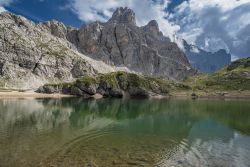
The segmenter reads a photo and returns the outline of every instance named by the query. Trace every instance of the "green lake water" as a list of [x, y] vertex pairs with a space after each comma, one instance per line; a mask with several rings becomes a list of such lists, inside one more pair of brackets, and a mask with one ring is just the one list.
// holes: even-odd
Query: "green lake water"
[[87, 167], [104, 166], [102, 167], [119, 166], [157, 166], [161, 167], [176, 166], [204, 167], [208, 166], [217, 167], [250, 167], [250, 101], [242, 101], [202, 100], [193, 101], [191, 100], [131, 100], [113, 99], [85, 100], [78, 98], [63, 98], [61, 99], [0, 99], [0, 167], [19, 167], [40, 166], [59, 167], [63, 166], [68, 167], [72, 166]]

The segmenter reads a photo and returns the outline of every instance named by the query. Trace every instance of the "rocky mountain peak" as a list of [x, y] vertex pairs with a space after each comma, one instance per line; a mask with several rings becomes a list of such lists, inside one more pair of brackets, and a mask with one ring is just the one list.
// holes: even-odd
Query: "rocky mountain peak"
[[156, 20], [151, 20], [148, 24], [147, 26], [152, 27], [158, 30], [159, 30], [159, 28], [158, 24]]
[[53, 35], [60, 38], [64, 38], [65, 40], [66, 36], [67, 30], [66, 26], [62, 23], [55, 20], [50, 20], [52, 21], [49, 21], [39, 24], [40, 27], [48, 30]]
[[163, 36], [162, 32], [160, 32], [158, 24], [156, 20], [151, 20], [147, 25], [143, 27], [143, 28], [145, 32], [149, 33], [155, 37], [161, 37]]
[[133, 10], [126, 7], [125, 8], [121, 7], [119, 8], [113, 13], [112, 17], [109, 21], [109, 22], [118, 23], [118, 24], [121, 23], [127, 24], [136, 25], [136, 23], [135, 14]]
[[231, 63], [231, 54], [227, 53], [227, 51], [223, 49], [221, 49], [216, 52], [209, 52], [202, 49], [194, 45], [190, 44], [189, 44], [184, 40], [183, 39], [183, 44], [185, 51], [185, 53], [190, 62], [193, 67], [201, 72], [206, 73], [212, 73], [222, 68]]
[[91, 57], [103, 61], [108, 64], [122, 67], [126, 67], [133, 71], [147, 75], [152, 75], [165, 78], [177, 80], [181, 80], [195, 72], [191, 67], [185, 55], [175, 43], [171, 42], [168, 38], [163, 35], [159, 29], [158, 23], [154, 20], [150, 21], [147, 25], [140, 27], [136, 26], [135, 14], [130, 8], [118, 8], [114, 13], [111, 19], [106, 23], [102, 23], [98, 24], [94, 23], [82, 26], [79, 31], [77, 37], [78, 41], [76, 45], [79, 51], [90, 56]]
[[27, 19], [26, 18], [19, 15], [16, 15], [9, 12], [2, 12], [0, 15], [0, 19], [4, 21], [7, 21], [7, 19], [9, 23], [14, 23], [19, 27], [23, 27], [28, 28], [35, 23], [33, 23], [33, 22]]
[[111, 72], [116, 71], [116, 67], [112, 67], [100, 61], [97, 61], [78, 52], [74, 45], [78, 45], [78, 29], [65, 27], [62, 23], [56, 21], [52, 21], [36, 24], [23, 17], [7, 12], [0, 13], [0, 87], [22, 89], [36, 89], [40, 86], [48, 82], [53, 83], [74, 81], [75, 79], [85, 75], [92, 75], [99, 73]]
[[64, 82], [71, 81], [78, 77], [91, 74], [108, 72], [118, 70], [128, 69], [133, 72], [138, 73], [176, 80], [182, 80], [195, 72], [191, 67], [184, 53], [179, 49], [177, 45], [169, 40], [162, 40], [166, 38], [160, 31], [156, 21], [150, 21], [146, 26], [140, 27], [136, 26], [135, 14], [131, 9], [125, 8], [118, 8], [114, 13], [111, 19], [106, 23], [95, 22], [81, 27], [80, 29], [66, 27], [64, 24], [54, 20], [43, 23], [36, 24], [23, 17], [8, 13], [0, 14], [0, 78], [3, 82], [0, 81], [0, 85], [11, 87], [33, 88], [45, 83], [48, 81], [53, 82], [63, 81]]
[[221, 49], [216, 52], [219, 54], [228, 54], [226, 50], [225, 49]]

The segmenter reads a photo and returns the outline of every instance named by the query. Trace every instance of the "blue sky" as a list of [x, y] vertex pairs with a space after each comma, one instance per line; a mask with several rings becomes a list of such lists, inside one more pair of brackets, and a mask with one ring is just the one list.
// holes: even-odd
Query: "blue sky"
[[175, 33], [178, 37], [186, 40], [190, 43], [194, 44], [205, 50], [213, 52], [217, 51], [219, 49], [225, 49], [233, 55], [233, 59], [237, 58], [250, 56], [250, 0], [0, 0], [0, 10], [6, 10], [26, 17], [36, 22], [46, 21], [48, 20], [55, 19], [73, 27], [79, 27], [83, 24], [97, 20], [105, 22], [109, 18], [117, 7], [123, 6], [127, 6], [135, 11], [136, 15], [137, 23], [140, 26], [147, 24], [147, 22], [153, 19], [157, 20], [160, 28], [166, 36], [170, 36], [172, 40]]
[[[80, 27], [81, 25], [86, 23], [84, 21], [79, 19], [76, 13], [69, 9], [67, 9], [67, 5], [71, 2], [68, 0], [14, 0], [11, 4], [12, 5], [7, 5], [6, 4], [5, 9], [11, 12], [22, 15], [36, 22], [41, 22], [53, 19], [55, 19], [62, 22], [67, 25], [76, 27]], [[186, 0], [172, 0], [168, 7], [167, 6], [166, 11], [172, 11], [177, 5]]]
[[5, 7], [7, 10], [12, 12], [18, 14], [22, 15], [36, 22], [46, 21], [48, 20], [55, 19], [62, 22], [67, 25], [78, 27], [82, 24], [83, 24], [83, 21], [79, 20], [76, 14], [74, 13], [70, 10], [62, 10], [62, 8], [66, 6], [68, 2], [67, 0], [45, 0], [41, 1], [37, 0], [17, 0]]

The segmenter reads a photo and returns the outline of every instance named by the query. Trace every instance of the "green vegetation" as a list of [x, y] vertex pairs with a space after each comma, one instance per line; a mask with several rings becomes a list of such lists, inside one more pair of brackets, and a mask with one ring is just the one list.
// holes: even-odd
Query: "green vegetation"
[[149, 77], [150, 76], [141, 75], [119, 71], [120, 72], [115, 72], [104, 74], [98, 74], [94, 76], [84, 76], [76, 80], [76, 82], [69, 83], [51, 84], [47, 84], [43, 86], [43, 89], [41, 89], [41, 92], [45, 91], [45, 93], [60, 92], [65, 92], [70, 93], [71, 88], [78, 88], [85, 91], [90, 90], [93, 92], [98, 89], [102, 90], [101, 92], [107, 95], [116, 96], [121, 95], [122, 91], [126, 92], [131, 93], [130, 91], [133, 90], [132, 93], [138, 91], [138, 94], [143, 93], [144, 95], [152, 93], [165, 95], [170, 93], [171, 91], [178, 90], [190, 90], [190, 88], [186, 85], [172, 81], [159, 78]]
[[39, 48], [43, 48], [48, 49], [49, 48], [48, 43], [42, 43], [42, 42], [38, 44], [37, 47]]
[[75, 82], [80, 83], [81, 83], [88, 87], [89, 86], [90, 86], [97, 83], [96, 78], [91, 76], [85, 76], [83, 77], [82, 77], [76, 80], [78, 81]]
[[100, 80], [98, 81], [104, 83], [108, 86], [106, 87], [115, 88], [119, 88], [119, 85], [116, 77], [117, 75], [117, 73], [108, 73], [106, 74], [100, 74], [97, 76], [97, 80]]
[[[243, 97], [249, 97], [250, 87], [250, 58], [245, 58], [247, 59], [242, 59], [233, 63], [229, 66], [213, 74], [209, 75], [199, 75], [191, 77], [182, 83], [174, 82], [176, 81], [167, 80], [157, 77], [151, 77], [132, 73], [122, 72], [123, 71], [109, 73], [105, 74], [98, 74], [94, 76], [84, 76], [71, 83], [54, 84], [44, 85], [45, 90], [49, 90], [49, 92], [53, 92], [53, 88], [57, 92], [67, 92], [73, 87], [77, 87], [82, 90], [91, 90], [92, 92], [99, 91], [105, 95], [109, 96], [117, 96], [122, 94], [122, 92], [126, 92], [131, 94], [135, 92], [139, 95], [141, 94], [145, 95], [156, 94], [162, 95], [183, 96], [187, 97], [193, 94], [202, 97], [207, 97], [214, 96], [219, 97], [223, 96], [236, 97], [238, 96]], [[64, 91], [66, 88], [68, 91]]]
[[200, 75], [192, 77], [185, 81], [186, 84], [190, 86], [194, 90], [219, 90], [223, 91], [230, 90], [240, 90], [238, 91], [246, 90], [250, 90], [250, 58], [245, 58], [234, 62], [232, 64], [225, 68], [213, 74], [209, 75]]
[[66, 82], [64, 83], [54, 83], [46, 84], [42, 87], [46, 88], [50, 88], [48, 87], [59, 89], [69, 89], [76, 83], [74, 82]]
[[151, 77], [143, 75], [141, 75], [119, 71], [120, 72], [116, 72], [105, 74], [99, 74], [97, 78], [99, 81], [107, 83], [110, 86], [114, 88], [119, 88], [123, 87], [123, 89], [127, 89], [123, 86], [128, 87], [143, 88], [143, 89], [157, 93], [169, 93], [170, 90], [181, 89], [188, 89], [190, 88], [186, 85], [182, 84], [173, 82], [173, 81], [163, 79], [156, 77]]

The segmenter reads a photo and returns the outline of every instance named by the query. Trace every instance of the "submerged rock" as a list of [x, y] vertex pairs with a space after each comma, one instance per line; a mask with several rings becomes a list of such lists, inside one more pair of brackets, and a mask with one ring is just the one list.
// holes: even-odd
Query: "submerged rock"
[[197, 99], [198, 97], [198, 95], [197, 94], [193, 92], [191, 95], [192, 100], [193, 99]]

